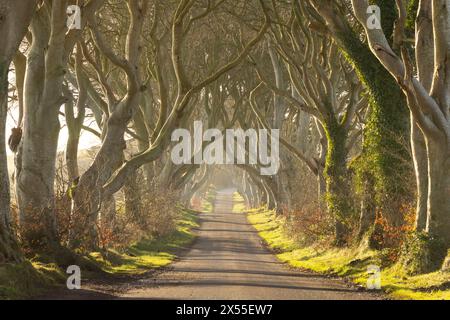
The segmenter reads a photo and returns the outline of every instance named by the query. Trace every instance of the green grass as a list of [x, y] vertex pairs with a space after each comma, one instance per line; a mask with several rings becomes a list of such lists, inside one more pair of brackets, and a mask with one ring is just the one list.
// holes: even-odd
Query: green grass
[[235, 192], [233, 195], [233, 206], [232, 213], [239, 213], [243, 212], [246, 208], [245, 204], [244, 199], [238, 192]]
[[0, 299], [20, 299], [36, 295], [53, 286], [64, 281], [64, 275], [60, 268], [55, 264], [45, 264], [36, 262], [25, 261], [19, 264], [4, 264], [0, 265]]
[[209, 213], [211, 213], [214, 209], [214, 205], [213, 207], [214, 200], [210, 200], [202, 199], [202, 205], [201, 203], [202, 211], [202, 212]]
[[180, 217], [177, 221], [177, 225], [175, 231], [168, 235], [158, 239], [145, 239], [138, 242], [122, 252], [118, 252], [113, 250], [109, 250], [107, 260], [105, 260], [101, 254], [97, 252], [89, 254], [94, 261], [100, 264], [104, 271], [111, 274], [141, 274], [149, 270], [166, 266], [172, 262], [176, 257], [176, 253], [190, 244], [194, 240], [195, 235], [191, 229], [198, 227], [197, 218], [197, 213], [187, 209], [180, 209], [181, 213]]
[[[348, 278], [357, 284], [365, 286], [368, 279], [367, 269], [369, 265], [383, 265], [381, 252], [368, 250], [366, 246], [341, 249], [333, 248], [319, 248], [314, 246], [302, 247], [289, 237], [283, 226], [282, 218], [277, 218], [273, 212], [261, 209], [251, 211], [248, 216], [248, 220], [256, 228], [260, 235], [270, 248], [276, 252], [279, 260], [297, 268], [311, 270], [319, 273], [335, 275]], [[382, 269], [381, 277], [382, 289], [393, 299], [439, 300], [450, 300], [450, 271], [440, 271], [427, 274], [412, 276], [408, 276], [400, 264], [396, 264]]]
[[[98, 277], [102, 273], [106, 273], [112, 276], [119, 275], [138, 275], [150, 270], [166, 266], [175, 260], [177, 252], [189, 245], [196, 238], [193, 229], [198, 226], [197, 219], [198, 212], [180, 207], [180, 216], [176, 223], [176, 228], [171, 234], [157, 239], [144, 239], [122, 251], [108, 250], [106, 259], [98, 252], [90, 253], [87, 257], [81, 256], [76, 259], [80, 260], [73, 264], [79, 264], [82, 270], [82, 277], [86, 279]], [[31, 260], [28, 260], [20, 264], [6, 264], [0, 265], [0, 299], [23, 299], [38, 295], [56, 286], [64, 285], [67, 277], [64, 270], [55, 263], [48, 262], [51, 258], [43, 256], [37, 256]], [[203, 205], [204, 209], [212, 208], [210, 202], [204, 200]], [[57, 257], [63, 261], [65, 257]]]

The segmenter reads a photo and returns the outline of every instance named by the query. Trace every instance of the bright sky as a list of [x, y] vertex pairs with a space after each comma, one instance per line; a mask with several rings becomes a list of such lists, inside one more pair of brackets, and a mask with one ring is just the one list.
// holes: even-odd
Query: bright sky
[[[95, 145], [97, 145], [101, 142], [98, 137], [89, 132], [82, 130], [80, 141], [79, 150], [87, 149]], [[16, 102], [13, 106], [9, 106], [10, 108], [9, 114], [7, 119], [6, 128], [6, 143], [10, 135], [12, 128], [16, 127], [18, 118], [18, 106]], [[68, 136], [68, 131], [66, 126], [64, 117], [60, 116], [60, 120], [61, 130], [59, 136], [58, 151], [62, 151], [66, 149], [65, 148]], [[98, 127], [95, 122], [90, 119], [85, 120], [85, 125], [91, 127], [96, 130], [99, 131]], [[9, 82], [11, 83], [15, 83], [15, 75], [13, 71], [8, 74]], [[7, 146], [7, 155], [9, 156], [13, 154]], [[64, 111], [64, 107], [62, 106], [60, 111]]]
[[[80, 150], [89, 148], [100, 143], [99, 138], [92, 134], [83, 130], [81, 134], [80, 143]], [[66, 142], [68, 137], [68, 133], [64, 118], [63, 116], [60, 116], [60, 123], [62, 127], [59, 136], [58, 151], [62, 151], [65, 150]], [[14, 109], [9, 115], [7, 119], [6, 140], [8, 139], [12, 128], [16, 127], [16, 123], [18, 118], [18, 109], [14, 107]], [[90, 126], [98, 131], [98, 127], [95, 123], [91, 124], [92, 120], [93, 119], [89, 119], [85, 124]], [[12, 155], [12, 153], [7, 146], [7, 156]]]

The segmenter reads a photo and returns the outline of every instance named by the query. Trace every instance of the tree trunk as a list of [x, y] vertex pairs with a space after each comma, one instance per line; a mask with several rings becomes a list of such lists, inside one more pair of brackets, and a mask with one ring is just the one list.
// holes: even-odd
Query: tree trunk
[[450, 163], [450, 153], [444, 138], [443, 141], [427, 140], [429, 168], [428, 203], [427, 230], [430, 235], [442, 241], [446, 248], [450, 248]]
[[323, 209], [325, 208], [327, 190], [326, 192], [326, 180], [324, 174], [325, 170], [324, 165], [326, 164], [326, 160], [328, 152], [328, 142], [322, 125], [316, 120], [316, 127], [318, 135], [318, 139], [317, 143], [320, 149], [319, 153], [319, 157], [317, 163], [317, 170], [318, 192], [318, 203], [320, 208]]
[[161, 157], [166, 158], [166, 159], [165, 163], [159, 175], [156, 180], [157, 180], [158, 186], [165, 188], [170, 185], [171, 181], [172, 174], [175, 167], [175, 166], [171, 160], [169, 159], [167, 154], [165, 154]]
[[328, 142], [327, 155], [325, 166], [324, 175], [326, 180], [327, 192], [327, 202], [328, 210], [335, 219], [335, 241], [337, 245], [342, 245], [347, 242], [348, 230], [346, 224], [352, 209], [351, 201], [349, 195], [351, 194], [350, 190], [349, 175], [346, 164], [347, 159], [346, 144], [346, 133], [344, 129], [337, 124], [331, 124], [326, 130]]
[[10, 190], [5, 141], [5, 132], [7, 113], [8, 81], [8, 74], [9, 64], [2, 61], [0, 63], [0, 263], [11, 262], [19, 262], [21, 259], [20, 251], [15, 240], [11, 229], [10, 228]]
[[107, 236], [115, 233], [117, 211], [116, 210], [116, 201], [114, 195], [108, 195], [106, 198], [102, 199], [102, 203], [97, 222], [100, 227], [101, 237], [97, 237], [97, 229], [91, 228], [87, 231], [92, 233], [89, 236], [92, 242], [89, 243], [91, 249], [95, 248], [100, 247], [104, 249], [107, 243], [102, 243], [100, 242], [102, 239], [108, 241]]
[[66, 47], [65, 38], [66, 30], [66, 17], [67, 1], [58, 1], [52, 3], [51, 8], [46, 5], [41, 7], [35, 15], [31, 24], [32, 38], [32, 45], [27, 57], [27, 68], [24, 92], [24, 123], [23, 138], [16, 159], [16, 192], [19, 206], [21, 235], [26, 244], [32, 247], [38, 247], [56, 243], [56, 232], [54, 186], [57, 146], [60, 127], [58, 116], [60, 107], [64, 102], [62, 95], [62, 85], [66, 69], [66, 61], [70, 48]]
[[[74, 106], [72, 99], [65, 104], [65, 115], [68, 132], [68, 138], [65, 155], [68, 174], [69, 178], [72, 182], [79, 177], [78, 156], [78, 150], [81, 132], [81, 131], [85, 117], [86, 110], [85, 105], [88, 98], [87, 86], [86, 85], [82, 75], [83, 72], [82, 67], [82, 48], [78, 43], [76, 53], [76, 59], [75, 68], [78, 93], [78, 100], [76, 105], [77, 111], [77, 117], [74, 113]], [[71, 95], [69, 92], [67, 95]]]
[[[123, 188], [124, 193], [125, 211], [126, 216], [131, 217], [139, 217], [142, 211], [142, 205], [140, 199], [143, 193], [139, 187], [139, 183], [138, 178], [139, 174], [140, 173], [136, 172], [130, 176], [127, 180]], [[139, 218], [135, 221], [140, 221]]]
[[78, 134], [75, 133], [71, 135], [69, 133], [68, 141], [67, 139], [66, 155], [65, 155], [68, 174], [69, 180], [72, 181], [79, 176], [78, 159], [78, 150], [80, 134], [78, 131]]
[[97, 234], [95, 227], [98, 222], [98, 217], [101, 206], [102, 197], [101, 193], [103, 186], [111, 176], [115, 170], [117, 170], [123, 162], [123, 152], [126, 148], [124, 137], [127, 124], [131, 118], [131, 115], [124, 120], [119, 113], [113, 113], [107, 123], [106, 136], [101, 147], [92, 164], [84, 174], [80, 178], [73, 201], [72, 216], [77, 217], [81, 220], [74, 223], [73, 237], [69, 242], [69, 247], [76, 247], [81, 245], [81, 239], [85, 239], [86, 248], [95, 249], [98, 243]]
[[290, 211], [292, 207], [291, 197], [292, 199], [291, 193], [289, 187], [289, 176], [293, 169], [289, 156], [282, 155], [281, 166], [282, 170], [280, 170], [279, 174], [275, 178], [277, 189], [278, 195], [279, 193], [281, 210], [285, 210]]
[[[400, 207], [400, 201], [410, 201], [409, 182], [400, 178], [409, 174], [408, 169], [400, 159], [409, 160], [408, 149], [400, 142], [408, 140], [410, 131], [408, 117], [408, 110], [404, 94], [395, 81], [379, 62], [377, 58], [373, 55], [369, 47], [350, 24], [340, 13], [337, 6], [328, 1], [316, 0], [313, 4], [317, 11], [326, 21], [332, 37], [337, 43], [356, 70], [359, 78], [366, 88], [370, 96], [370, 112], [364, 128], [364, 139], [362, 157], [364, 164], [362, 171], [368, 171], [374, 178], [374, 185], [364, 192], [367, 197], [371, 196], [375, 205], [379, 211], [384, 213], [388, 221], [397, 222], [399, 218], [399, 210], [390, 208]], [[397, 18], [395, 6], [395, 1], [377, 1], [376, 4], [381, 7], [383, 18], [381, 22], [388, 38], [392, 40], [393, 27]], [[397, 194], [397, 198], [387, 196]], [[359, 176], [365, 176], [364, 172]]]
[[416, 124], [414, 119], [412, 119], [411, 142], [414, 164], [417, 188], [417, 196], [416, 219], [416, 230], [420, 232], [426, 228], [427, 217], [428, 185], [428, 168], [427, 149], [424, 136], [423, 134]]
[[54, 186], [57, 147], [59, 131], [59, 123], [58, 119], [43, 118], [31, 112], [25, 112], [24, 131], [23, 141], [16, 159], [16, 189], [20, 213], [19, 219], [21, 234], [26, 243], [33, 247], [47, 245], [56, 241], [56, 224], [54, 212], [55, 207]]
[[[146, 110], [145, 109], [146, 106], [144, 105], [138, 111], [133, 114], [133, 127], [138, 136], [144, 139], [147, 139], [149, 135], [145, 122], [145, 118], [146, 114], [142, 109]], [[143, 174], [146, 180], [147, 186], [151, 187], [150, 186], [154, 177], [153, 164], [149, 163], [142, 166]], [[149, 140], [144, 140], [138, 139], [138, 149], [139, 153], [145, 152], [149, 147]], [[149, 104], [152, 103], [151, 99], [145, 98], [143, 104]], [[144, 93], [144, 97], [146, 96]]]
[[326, 183], [323, 173], [323, 168], [321, 168], [319, 167], [317, 178], [318, 190], [317, 188], [318, 194], [318, 202], [320, 207], [323, 208], [324, 198], [326, 195], [327, 186]]
[[6, 122], [8, 114], [7, 107], [8, 109], [8, 74], [9, 64], [1, 60], [0, 65], [0, 227], [9, 225], [10, 221], [10, 190], [8, 169], [7, 162], [6, 145], [5, 143], [6, 139], [5, 134], [6, 126]]
[[268, 208], [268, 210], [276, 210], [277, 208], [276, 196], [275, 195], [273, 192], [273, 191], [267, 184], [263, 183], [264, 188], [266, 193], [266, 201]]
[[13, 58], [16, 54], [22, 40], [26, 33], [34, 12], [37, 2], [32, 1], [3, 0], [0, 6], [0, 34], [2, 41], [0, 48], [0, 264], [6, 262], [20, 262], [22, 258], [10, 225], [11, 220], [10, 215], [10, 189], [5, 140], [5, 133], [8, 103], [8, 74], [10, 65]]

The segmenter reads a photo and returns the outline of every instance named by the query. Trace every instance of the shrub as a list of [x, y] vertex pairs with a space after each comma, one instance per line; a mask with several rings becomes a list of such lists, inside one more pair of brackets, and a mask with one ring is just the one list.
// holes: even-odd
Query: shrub
[[312, 206], [299, 207], [287, 213], [286, 222], [286, 227], [290, 234], [294, 235], [294, 240], [303, 245], [320, 244], [331, 243], [334, 233], [334, 220], [327, 212], [323, 210], [317, 205], [310, 205]]
[[144, 238], [156, 239], [168, 235], [174, 231], [176, 227], [176, 221], [179, 216], [179, 210], [177, 206], [178, 196], [177, 192], [169, 190], [161, 191], [154, 187], [150, 187], [146, 190], [140, 189], [132, 201], [136, 203], [132, 207], [134, 211], [127, 210], [124, 197], [118, 199], [117, 203], [116, 214], [113, 225], [99, 224], [99, 231], [101, 243], [101, 247], [123, 248]]
[[403, 266], [408, 274], [421, 274], [435, 271], [440, 269], [442, 265], [442, 262], [445, 258], [448, 252], [444, 243], [438, 239], [435, 238], [424, 232], [413, 232], [409, 234], [401, 250], [400, 262]]
[[410, 204], [402, 204], [398, 206], [400, 208], [397, 214], [399, 223], [396, 225], [390, 222], [389, 221], [382, 212], [377, 212], [377, 215], [373, 231], [370, 238], [370, 247], [381, 250], [384, 249], [389, 249], [390, 255], [392, 262], [396, 261], [399, 257], [401, 249], [409, 234], [415, 230], [415, 221], [416, 217], [415, 208]]

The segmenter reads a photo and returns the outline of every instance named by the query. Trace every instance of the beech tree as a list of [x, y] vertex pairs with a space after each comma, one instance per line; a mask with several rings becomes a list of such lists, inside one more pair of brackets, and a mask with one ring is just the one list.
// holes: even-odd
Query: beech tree
[[[288, 102], [300, 112], [304, 112], [315, 118], [322, 143], [321, 150], [322, 155], [317, 156], [308, 154], [301, 157], [310, 168], [312, 172], [318, 176], [319, 190], [321, 181], [326, 181], [326, 190], [324, 194], [329, 212], [336, 220], [336, 243], [342, 245], [347, 241], [348, 233], [347, 226], [354, 212], [353, 203], [354, 199], [347, 196], [351, 193], [351, 178], [349, 168], [350, 151], [360, 135], [361, 129], [357, 127], [359, 119], [356, 115], [364, 110], [367, 100], [362, 94], [362, 87], [351, 65], [348, 64], [336, 45], [327, 34], [312, 32], [308, 27], [309, 20], [298, 3], [294, 3], [291, 10], [292, 18], [287, 17], [283, 20], [278, 18], [271, 29], [271, 34], [276, 47], [286, 66], [286, 76], [289, 80], [290, 92], [286, 89], [288, 85], [280, 86], [279, 80], [279, 73], [284, 72], [280, 67], [274, 70], [275, 82], [269, 80], [257, 65], [258, 74], [263, 83], [279, 97]], [[279, 17], [280, 8], [275, 8], [275, 17]]]
[[[397, 263], [411, 262], [419, 254], [421, 271], [437, 270], [450, 246], [450, 15], [449, 0], [306, 0], [302, 1], [236, 0], [39, 0], [0, 0], [0, 118], [0, 262], [22, 262], [24, 258], [47, 255], [63, 266], [80, 255], [98, 252], [108, 261], [108, 249], [121, 249], [147, 236], [156, 238], [165, 227], [151, 224], [167, 213], [167, 230], [175, 225], [179, 206], [199, 208], [199, 199], [218, 181], [217, 187], [234, 184], [247, 206], [274, 216], [273, 223], [283, 222], [301, 244], [312, 230], [314, 239], [338, 252], [336, 245], [347, 248], [377, 249], [384, 262], [386, 248]], [[206, 149], [218, 159], [232, 146], [222, 133], [230, 129], [244, 131], [244, 153], [236, 154], [228, 166], [198, 161]], [[173, 161], [173, 151], [181, 150], [172, 135], [177, 128], [191, 134], [198, 131], [199, 120], [204, 131], [212, 128], [217, 135], [194, 137], [194, 153], [189, 147], [189, 161]], [[264, 156], [247, 163], [256, 147], [274, 155], [279, 149], [272, 141], [280, 132], [278, 172], [270, 176], [263, 175]], [[75, 3], [80, 9], [81, 23], [74, 28], [67, 26], [68, 11]], [[6, 131], [12, 122], [16, 122], [9, 142], [15, 161], [14, 169], [7, 166], [13, 155], [6, 152]], [[254, 130], [270, 131], [270, 145], [264, 150]], [[380, 8], [381, 20], [373, 22], [373, 8]], [[85, 134], [94, 135], [98, 143], [85, 140]]]
[[[24, 91], [24, 109], [23, 138], [16, 157], [16, 192], [20, 214], [20, 224], [23, 239], [31, 246], [41, 246], [57, 244], [55, 215], [54, 208], [54, 186], [57, 148], [60, 126], [58, 117], [60, 108], [66, 99], [63, 95], [63, 81], [67, 71], [68, 59], [79, 36], [82, 31], [77, 29], [67, 30], [67, 13], [68, 1], [46, 1], [39, 6], [30, 25], [31, 43], [27, 58], [27, 64]], [[103, 2], [94, 0], [85, 4], [81, 13], [87, 16]]]
[[20, 260], [20, 254], [16, 242], [11, 232], [10, 201], [10, 187], [7, 163], [5, 140], [5, 135], [8, 101], [8, 77], [10, 65], [18, 50], [19, 46], [27, 31], [30, 22], [34, 13], [38, 1], [18, 0], [3, 1], [0, 5], [0, 33], [3, 43], [0, 49], [0, 263]]
[[[371, 53], [370, 49], [361, 36], [362, 30], [352, 17], [350, 2], [346, 0], [309, 0], [300, 3], [313, 18], [310, 28], [316, 32], [324, 32], [330, 35], [344, 53], [349, 62], [355, 67], [359, 78], [368, 92], [370, 109], [363, 134], [363, 152], [357, 163], [357, 175], [364, 190], [361, 211], [361, 223], [360, 236], [373, 231], [377, 212], [385, 218], [391, 226], [397, 227], [403, 223], [403, 218], [400, 213], [402, 203], [411, 200], [411, 196], [408, 186], [403, 177], [409, 174], [408, 168], [401, 159], [408, 161], [409, 153], [403, 142], [409, 140], [410, 127], [405, 99], [400, 88], [396, 86], [395, 81]], [[370, 3], [379, 7], [383, 18], [380, 22], [387, 37], [392, 44], [396, 20], [396, 14], [395, 1], [376, 0]]]
[[[96, 45], [105, 56], [125, 72], [130, 82], [128, 86], [128, 93], [115, 109], [108, 121], [108, 126], [116, 125], [117, 129], [110, 128], [100, 151], [94, 163], [80, 179], [74, 209], [77, 213], [89, 217], [90, 225], [95, 221], [101, 202], [101, 196], [105, 198], [118, 191], [125, 184], [126, 178], [141, 166], [159, 159], [166, 148], [170, 139], [171, 131], [178, 126], [193, 110], [191, 100], [197, 94], [206, 86], [220, 78], [224, 74], [238, 65], [248, 54], [253, 47], [263, 37], [268, 25], [267, 19], [244, 47], [233, 57], [207, 75], [193, 81], [186, 72], [185, 60], [182, 56], [184, 42], [195, 21], [207, 16], [216, 6], [208, 6], [202, 14], [195, 16], [190, 13], [194, 6], [194, 2], [182, 0], [178, 3], [171, 16], [171, 34], [170, 45], [171, 57], [170, 64], [174, 71], [176, 80], [175, 89], [176, 94], [167, 118], [164, 118], [165, 111], [161, 113], [162, 118], [153, 135], [154, 139], [147, 150], [126, 162], [115, 172], [115, 167], [112, 163], [117, 164], [123, 148], [123, 134], [128, 123], [131, 119], [142, 88], [138, 75], [139, 69], [138, 63], [139, 53], [139, 34], [145, 14], [141, 7], [147, 5], [143, 2], [139, 4], [132, 1], [129, 5], [132, 19], [128, 35], [126, 55], [125, 59], [119, 57], [109, 49], [102, 36], [93, 21], [91, 28]], [[158, 83], [160, 87], [161, 101], [169, 101], [168, 96], [169, 92], [165, 92], [163, 83], [165, 79], [161, 76]], [[155, 20], [151, 32], [159, 32], [166, 27], [158, 25], [159, 20]], [[159, 11], [157, 4], [153, 9], [154, 19], [158, 18]], [[90, 246], [95, 246], [95, 232], [91, 237]], [[93, 195], [92, 191], [94, 186], [98, 187], [99, 192]]]
[[[407, 98], [408, 104], [414, 119], [421, 130], [425, 138], [428, 163], [427, 167], [428, 179], [427, 208], [425, 230], [431, 237], [435, 237], [443, 242], [444, 250], [440, 248], [442, 260], [445, 256], [446, 248], [450, 248], [450, 199], [449, 195], [450, 187], [450, 82], [450, 23], [450, 10], [448, 1], [444, 0], [420, 1], [416, 24], [415, 48], [416, 62], [415, 68], [405, 44], [404, 25], [406, 21], [406, 9], [404, 1], [397, 1], [398, 20], [397, 24], [398, 28], [396, 43], [400, 46], [396, 52], [389, 43], [384, 30], [367, 27], [367, 14], [369, 3], [365, 0], [353, 0], [352, 4], [356, 17], [364, 27], [368, 42], [373, 53], [381, 63], [395, 79]], [[419, 213], [417, 226], [421, 227], [422, 213]], [[419, 77], [416, 79], [416, 69]]]

